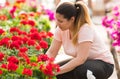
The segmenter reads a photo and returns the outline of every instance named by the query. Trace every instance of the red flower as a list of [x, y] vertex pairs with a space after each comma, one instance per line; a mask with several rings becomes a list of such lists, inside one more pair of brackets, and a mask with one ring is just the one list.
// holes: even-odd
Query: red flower
[[19, 51], [18, 56], [25, 58], [24, 59], [28, 57], [26, 53], [24, 52], [20, 52]]
[[43, 70], [44, 74], [52, 76], [54, 76], [53, 70], [51, 69], [53, 69], [51, 64], [47, 64], [47, 65], [44, 71]]
[[36, 42], [33, 40], [28, 40], [28, 45], [31, 46], [31, 45], [34, 46]]
[[9, 1], [7, 0], [6, 1], [5, 5], [8, 6], [10, 5]]
[[15, 56], [12, 56], [8, 57], [7, 61], [14, 63], [16, 63], [16, 65], [19, 61]]
[[54, 64], [54, 65], [53, 69], [54, 67], [57, 71], [58, 73], [60, 70], [60, 66], [58, 64]]
[[6, 37], [0, 40], [0, 44], [1, 46], [4, 45], [8, 47], [9, 47], [9, 41], [10, 39]]
[[4, 57], [4, 55], [1, 51], [0, 53], [0, 61], [2, 61]]
[[24, 31], [20, 31], [19, 30], [18, 35], [26, 35], [28, 34]]
[[19, 29], [15, 27], [11, 28], [10, 29], [11, 34], [13, 32], [19, 32]]
[[30, 60], [28, 56], [25, 52], [20, 52], [19, 51], [18, 56], [23, 57], [27, 64], [30, 64]]
[[21, 22], [20, 23], [24, 25], [25, 25], [29, 23], [25, 20], [21, 20]]
[[[59, 72], [60, 71], [59, 66], [60, 65], [54, 64], [50, 62], [50, 63], [47, 64], [45, 69], [43, 70], [44, 74], [51, 76], [54, 76], [54, 72]], [[55, 70], [57, 71], [54, 71]]]
[[22, 40], [25, 45], [29, 39], [28, 37], [23, 37]]
[[39, 44], [42, 48], [47, 49], [48, 47], [48, 43], [46, 41], [42, 40], [41, 40]]
[[45, 31], [41, 31], [40, 34], [42, 38], [46, 38], [47, 36], [46, 32]]
[[45, 67], [42, 63], [39, 68], [39, 70], [43, 72], [45, 69]]
[[38, 29], [36, 28], [32, 28], [30, 31], [30, 33], [38, 32]]
[[21, 52], [25, 52], [29, 49], [27, 47], [23, 47], [18, 50]]
[[37, 45], [35, 48], [38, 50], [42, 49], [41, 48], [40, 45]]
[[25, 0], [16, 0], [17, 3], [25, 3], [27, 1]]
[[16, 71], [18, 67], [18, 65], [14, 63], [10, 62], [8, 64], [8, 70], [12, 71]]
[[19, 36], [12, 36], [11, 40], [12, 38], [12, 42], [13, 41], [21, 40], [22, 38]]
[[5, 31], [2, 29], [0, 29], [0, 35], [4, 33]]
[[41, 54], [39, 55], [38, 56], [38, 62], [41, 61], [46, 61], [50, 58], [45, 54]]
[[32, 33], [30, 35], [31, 39], [36, 40], [41, 40], [41, 37], [39, 33], [37, 32]]
[[0, 74], [1, 76], [3, 72], [1, 71], [3, 70], [0, 70]]
[[30, 60], [29, 57], [25, 57], [25, 62], [26, 60], [27, 64], [30, 64]]
[[36, 25], [35, 23], [36, 22], [32, 20], [28, 20], [28, 25], [32, 26], [32, 27]]
[[16, 41], [14, 41], [10, 44], [10, 48], [13, 49], [14, 48], [19, 49], [21, 44], [22, 44], [20, 40]]
[[23, 72], [21, 73], [24, 75], [32, 76], [33, 75], [33, 71], [30, 69], [24, 68]]
[[38, 64], [34, 62], [30, 63], [30, 65], [36, 67]]
[[7, 69], [7, 64], [3, 64], [2, 63], [1, 68]]
[[50, 38], [51, 36], [52, 38], [53, 34], [52, 32], [48, 32], [47, 34]]
[[31, 17], [35, 15], [35, 13], [34, 12], [30, 12], [29, 15], [30, 17], [31, 15]]

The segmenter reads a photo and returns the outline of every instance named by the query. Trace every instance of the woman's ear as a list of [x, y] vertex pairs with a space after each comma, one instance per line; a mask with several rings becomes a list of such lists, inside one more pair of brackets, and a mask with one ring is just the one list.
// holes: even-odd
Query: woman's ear
[[71, 17], [71, 21], [74, 22], [75, 21], [75, 17]]

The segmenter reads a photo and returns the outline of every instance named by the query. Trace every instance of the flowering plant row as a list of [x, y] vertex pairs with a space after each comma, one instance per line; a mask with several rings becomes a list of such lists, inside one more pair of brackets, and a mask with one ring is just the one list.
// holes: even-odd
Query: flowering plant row
[[107, 30], [109, 34], [111, 39], [112, 39], [112, 45], [115, 46], [116, 50], [119, 51], [120, 51], [120, 10], [118, 6], [116, 6], [110, 11], [112, 12], [108, 14], [110, 15], [105, 16], [103, 19], [102, 24]]
[[8, 56], [8, 55], [1, 52], [0, 53], [0, 63], [1, 61], [0, 66], [0, 79], [56, 79], [55, 74], [55, 73], [59, 71], [59, 67], [58, 65], [53, 63], [54, 60], [52, 58], [48, 58], [47, 55], [43, 54], [40, 54], [36, 56], [31, 56], [30, 58], [27, 54], [23, 53], [19, 54], [19, 56]]
[[[56, 64], [54, 64], [54, 60], [53, 58], [49, 58], [46, 54], [44, 54], [47, 50], [48, 49], [52, 39], [53, 34], [50, 31], [50, 21], [54, 20], [54, 15], [51, 10], [45, 9], [44, 10], [43, 6], [39, 7], [40, 9], [41, 7], [40, 12], [36, 6], [30, 6], [25, 4], [26, 0], [15, 0], [15, 3], [12, 5], [9, 4], [9, 2], [6, 2], [6, 5], [3, 7], [1, 8], [0, 6], [0, 79], [56, 79], [55, 73], [59, 71], [59, 66]], [[7, 1], [9, 0], [5, 0]]]
[[39, 29], [40, 30], [49, 31], [51, 26], [50, 23], [53, 19], [54, 21], [54, 14], [51, 10], [43, 8], [45, 7], [41, 5], [42, 6], [34, 6], [26, 4], [26, 0], [15, 0], [14, 4], [10, 5], [9, 2], [6, 2], [6, 5], [2, 8], [0, 8], [0, 27], [7, 29], [10, 27], [27, 27], [25, 28], [30, 27], [35, 27]]
[[1, 74], [0, 79], [55, 79], [55, 72], [58, 72], [59, 70], [59, 66], [56, 64], [54, 64], [54, 59], [52, 58], [46, 57], [48, 56], [42, 53], [45, 53], [45, 51], [49, 46], [48, 42], [46, 41], [50, 41], [52, 38], [53, 34], [50, 32], [40, 31], [39, 32], [37, 28], [32, 28], [27, 32], [26, 32], [15, 27], [11, 28], [9, 29], [11, 30], [8, 30], [0, 29], [0, 76]]

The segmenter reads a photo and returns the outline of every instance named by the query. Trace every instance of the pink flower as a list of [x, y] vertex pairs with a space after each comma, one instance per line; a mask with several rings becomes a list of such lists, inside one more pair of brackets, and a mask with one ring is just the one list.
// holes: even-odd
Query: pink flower
[[14, 7], [10, 10], [10, 14], [12, 18], [15, 18], [15, 15], [14, 14], [17, 8], [16, 6], [12, 6]]
[[49, 17], [49, 21], [50, 19], [51, 21], [55, 19], [54, 14], [54, 12], [50, 11], [52, 10], [46, 9], [46, 13]]

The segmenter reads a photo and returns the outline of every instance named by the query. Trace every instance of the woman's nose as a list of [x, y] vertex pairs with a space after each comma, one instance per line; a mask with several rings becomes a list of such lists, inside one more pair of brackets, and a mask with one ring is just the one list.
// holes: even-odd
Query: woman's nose
[[59, 22], [56, 22], [56, 25], [59, 26], [60, 26]]

